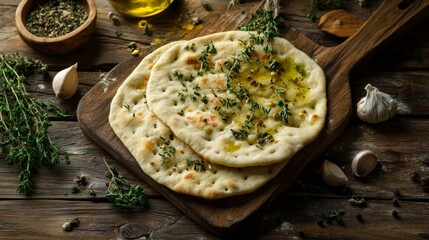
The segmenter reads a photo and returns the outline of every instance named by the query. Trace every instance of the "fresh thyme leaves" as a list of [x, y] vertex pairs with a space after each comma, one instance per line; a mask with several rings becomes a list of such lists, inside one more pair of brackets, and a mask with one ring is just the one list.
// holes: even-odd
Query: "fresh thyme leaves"
[[204, 160], [195, 160], [187, 159], [187, 163], [188, 167], [192, 167], [195, 171], [199, 171], [203, 172], [207, 169], [205, 169], [205, 164]]
[[286, 99], [285, 98], [278, 100], [278, 102], [277, 103], [280, 109], [279, 117], [281, 121], [283, 121], [285, 125], [289, 125], [289, 116], [291, 116], [291, 113], [288, 106], [289, 101]]
[[204, 46], [207, 47], [201, 53], [199, 60], [201, 64], [201, 68], [200, 69], [197, 73], [198, 76], [202, 76], [204, 72], [210, 71], [210, 59], [209, 59], [211, 54], [216, 54], [217, 51], [213, 43], [212, 42]]
[[306, 72], [305, 71], [302, 67], [301, 65], [296, 64], [295, 66], [295, 70], [303, 77], [305, 77]]
[[190, 97], [192, 101], [196, 101], [197, 99], [197, 97], [201, 97], [201, 95], [199, 91], [200, 91], [200, 88], [198, 84], [196, 84], [195, 86], [194, 84], [193, 90], [190, 96]]
[[51, 101], [50, 100], [47, 104], [43, 103], [40, 103], [43, 108], [47, 111], [53, 113], [54, 113], [59, 117], [67, 117], [69, 116], [68, 112], [61, 109], [57, 106]]
[[8, 149], [5, 155], [5, 159], [8, 164], [18, 164], [21, 169], [19, 176], [20, 183], [17, 189], [18, 193], [24, 193], [28, 194], [32, 192], [33, 188], [32, 178], [41, 166], [59, 164], [61, 153], [52, 141], [48, 133], [48, 128], [50, 124], [47, 114], [44, 110], [44, 105], [40, 103], [30, 96], [26, 90], [24, 84], [27, 84], [26, 76], [36, 71], [40, 73], [47, 74], [47, 67], [37, 60], [26, 58], [16, 53], [11, 55], [0, 54], [0, 127], [1, 137], [0, 148]]
[[248, 135], [248, 131], [247, 131], [243, 129], [237, 130], [239, 131], [232, 129], [231, 128], [232, 135], [238, 140], [243, 140], [247, 139]]
[[268, 116], [271, 111], [271, 108], [266, 108], [262, 106], [262, 109], [265, 116]]
[[258, 134], [258, 138], [257, 143], [259, 144], [270, 143], [274, 141], [274, 139], [272, 135], [266, 132], [263, 132]]
[[106, 198], [116, 207], [130, 212], [139, 207], [140, 208], [147, 209], [149, 206], [148, 198], [146, 196], [143, 189], [137, 185], [132, 185], [114, 168], [109, 166], [105, 160], [104, 161], [108, 169], [108, 171], [105, 176], [111, 179], [110, 180], [106, 193]]
[[127, 103], [126, 103], [122, 106], [128, 110], [130, 110], [130, 105]]
[[171, 141], [167, 138], [160, 137], [160, 139], [162, 143], [159, 147], [161, 153], [158, 153], [158, 155], [160, 155], [162, 157], [161, 162], [162, 165], [166, 163], [171, 160], [172, 156], [175, 154], [176, 150], [177, 149], [173, 146], [170, 146]]
[[173, 76], [179, 79], [179, 80], [183, 79], [183, 74], [177, 71], [176, 70], [173, 74]]
[[227, 108], [230, 108], [238, 104], [236, 102], [234, 99], [226, 98], [224, 99], [220, 98], [220, 101], [222, 105], [223, 106]]
[[279, 32], [278, 30], [279, 26], [283, 24], [283, 19], [279, 17], [274, 17], [273, 11], [256, 10], [256, 18], [250, 22], [243, 25], [238, 28], [239, 30], [250, 31], [255, 31], [259, 34], [262, 34], [269, 41], [271, 41], [274, 37], [279, 36]]

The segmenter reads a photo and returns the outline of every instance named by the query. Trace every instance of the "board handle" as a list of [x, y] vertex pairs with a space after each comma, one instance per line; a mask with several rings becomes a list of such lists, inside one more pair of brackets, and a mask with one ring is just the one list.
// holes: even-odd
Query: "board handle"
[[334, 70], [338, 71], [349, 71], [363, 59], [372, 53], [382, 45], [391, 41], [396, 37], [425, 17], [429, 15], [429, 0], [385, 0], [356, 33], [341, 44], [326, 51], [332, 56], [322, 56], [326, 59], [330, 59], [329, 63], [334, 63], [343, 66]]

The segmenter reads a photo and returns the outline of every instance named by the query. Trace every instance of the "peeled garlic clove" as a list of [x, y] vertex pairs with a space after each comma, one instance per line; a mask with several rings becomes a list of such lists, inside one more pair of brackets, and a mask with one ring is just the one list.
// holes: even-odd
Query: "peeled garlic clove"
[[381, 92], [375, 87], [368, 84], [365, 88], [367, 92], [366, 96], [359, 101], [357, 105], [357, 114], [360, 119], [369, 123], [377, 123], [385, 121], [392, 117], [396, 114], [397, 104], [395, 100], [388, 94]]
[[63, 70], [62, 70], [56, 74], [52, 82], [52, 86], [55, 93], [57, 97], [65, 99], [70, 98], [75, 94], [78, 88], [78, 79], [77, 68], [78, 64], [77, 63]]
[[372, 151], [368, 150], [364, 150], [355, 155], [355, 157], [353, 158], [351, 167], [354, 174], [359, 177], [364, 177], [370, 174], [376, 167], [378, 163], [378, 159], [376, 155]]
[[324, 182], [329, 185], [334, 187], [345, 186], [348, 184], [348, 179], [347, 177], [341, 169], [335, 164], [327, 160], [325, 160], [321, 167], [321, 176]]

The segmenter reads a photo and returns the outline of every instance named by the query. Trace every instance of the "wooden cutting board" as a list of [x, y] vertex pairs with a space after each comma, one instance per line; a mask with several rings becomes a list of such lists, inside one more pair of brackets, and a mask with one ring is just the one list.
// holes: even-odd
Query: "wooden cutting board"
[[290, 41], [299, 49], [311, 56], [324, 69], [327, 79], [328, 113], [326, 125], [316, 140], [294, 156], [277, 177], [258, 190], [250, 194], [218, 200], [207, 200], [178, 194], [157, 183], [143, 173], [138, 164], [130, 153], [115, 135], [108, 122], [110, 103], [117, 89], [139, 63], [144, 55], [150, 53], [153, 49], [146, 50], [142, 57], [129, 59], [119, 64], [106, 75], [104, 79], [90, 90], [80, 101], [77, 112], [80, 127], [85, 134], [124, 165], [164, 196], [188, 216], [210, 232], [221, 235], [230, 233], [244, 224], [263, 211], [275, 200], [277, 196], [287, 188], [295, 181], [307, 164], [321, 154], [327, 146], [335, 140], [345, 129], [351, 116], [352, 105], [349, 83], [349, 74], [359, 62], [375, 50], [403, 32], [429, 14], [429, 0], [388, 0], [383, 3], [366, 22], [359, 32], [338, 46], [329, 48], [320, 46], [311, 41], [298, 31], [287, 26], [284, 37]]

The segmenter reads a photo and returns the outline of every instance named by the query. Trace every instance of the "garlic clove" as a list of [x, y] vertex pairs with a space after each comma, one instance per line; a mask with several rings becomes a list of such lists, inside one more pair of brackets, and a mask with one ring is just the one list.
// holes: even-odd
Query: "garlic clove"
[[52, 86], [56, 96], [64, 99], [71, 98], [76, 92], [78, 88], [78, 76], [77, 71], [78, 63], [75, 64], [69, 67], [58, 72], [54, 77], [52, 82]]
[[371, 173], [376, 167], [378, 163], [378, 159], [376, 155], [372, 151], [368, 150], [364, 150], [356, 154], [352, 161], [351, 168], [352, 168], [352, 172], [358, 177], [365, 177]]
[[329, 185], [334, 187], [345, 186], [348, 184], [348, 179], [347, 177], [341, 169], [340, 167], [339, 167], [335, 164], [327, 160], [325, 160], [321, 167], [321, 176], [324, 182]]
[[361, 99], [360, 100], [357, 105], [357, 114], [360, 119], [369, 123], [377, 123], [385, 121], [389, 119], [395, 115], [397, 110], [397, 104], [395, 100], [388, 94], [381, 92], [375, 87], [374, 87], [369, 84], [367, 84], [365, 88], [367, 92], [366, 96]]

